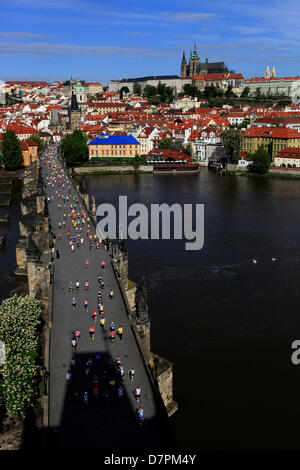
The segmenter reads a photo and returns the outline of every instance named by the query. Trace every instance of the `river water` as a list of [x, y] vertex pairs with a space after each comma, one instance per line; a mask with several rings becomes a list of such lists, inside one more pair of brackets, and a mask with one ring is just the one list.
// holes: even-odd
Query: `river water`
[[11, 291], [23, 284], [25, 278], [16, 277], [14, 274], [16, 267], [16, 245], [19, 239], [19, 221], [21, 213], [20, 204], [22, 185], [22, 180], [17, 178], [13, 178], [13, 187], [10, 206], [4, 207], [6, 206], [0, 207], [0, 214], [8, 214], [9, 218], [9, 224], [0, 224], [0, 232], [5, 233], [6, 237], [4, 245], [0, 247], [0, 303], [9, 296]]
[[[184, 241], [129, 240], [129, 277], [136, 282], [145, 274], [148, 281], [149, 305], [151, 320], [151, 349], [174, 363], [174, 397], [179, 403], [179, 411], [170, 419], [181, 449], [245, 449], [300, 448], [300, 430], [298, 424], [300, 413], [300, 368], [291, 363], [291, 343], [300, 337], [300, 187], [299, 181], [223, 176], [204, 168], [199, 175], [89, 175], [86, 179], [89, 194], [95, 196], [97, 203], [110, 202], [118, 206], [118, 195], [128, 195], [128, 205], [135, 202], [152, 203], [205, 203], [205, 244], [201, 251], [184, 251]], [[253, 265], [254, 257], [259, 262]]]

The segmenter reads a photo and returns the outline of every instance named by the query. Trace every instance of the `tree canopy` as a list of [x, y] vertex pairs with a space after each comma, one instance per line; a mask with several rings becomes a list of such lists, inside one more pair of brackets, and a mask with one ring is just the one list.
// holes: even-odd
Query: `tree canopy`
[[7, 130], [4, 134], [2, 139], [1, 152], [1, 162], [5, 169], [13, 171], [17, 169], [22, 165], [23, 159], [20, 143], [15, 133], [11, 130]]
[[199, 92], [198, 88], [194, 85], [189, 84], [185, 84], [183, 88], [185, 97], [186, 96], [189, 96], [193, 98], [198, 97], [199, 93]]
[[271, 159], [269, 155], [266, 150], [265, 150], [263, 145], [262, 144], [254, 154], [249, 154], [249, 158], [254, 161], [250, 168], [251, 171], [257, 173], [262, 174], [266, 174], [268, 171], [271, 163]]
[[130, 90], [129, 89], [127, 86], [122, 86], [119, 92], [120, 96], [120, 99], [123, 99], [123, 94], [125, 93], [129, 93]]
[[225, 149], [226, 154], [232, 163], [237, 163], [238, 160], [240, 155], [241, 139], [240, 129], [230, 129], [232, 128], [225, 130], [221, 135], [221, 140]]
[[134, 83], [133, 88], [133, 90], [134, 94], [140, 96], [141, 94], [141, 85], [137, 83]]
[[158, 105], [156, 104], [164, 103], [168, 103], [172, 102], [173, 98], [173, 92], [172, 88], [165, 85], [166, 84], [161, 84], [161, 82], [160, 81], [157, 87], [151, 85], [147, 85], [144, 90], [144, 95], [147, 99], [149, 104]]
[[61, 150], [64, 155], [66, 162], [68, 166], [72, 166], [83, 163], [87, 161], [89, 157], [87, 142], [87, 138], [85, 134], [80, 130], [75, 130], [73, 133], [65, 137], [62, 142], [61, 146]]
[[191, 144], [184, 145], [181, 141], [177, 140], [175, 141], [171, 141], [173, 140], [169, 138], [165, 138], [160, 141], [158, 147], [162, 149], [169, 149], [174, 151], [181, 152], [185, 153], [189, 155], [192, 155], [192, 148]]
[[35, 400], [38, 396], [38, 367], [36, 362], [38, 355], [39, 342], [38, 331], [41, 320], [41, 312], [38, 301], [29, 296], [22, 297], [14, 296], [3, 301], [0, 308], [0, 340], [4, 342], [5, 346], [5, 363], [0, 365], [1, 380], [0, 389], [0, 401], [5, 404], [9, 412], [25, 417], [30, 407], [34, 405]]
[[245, 87], [242, 93], [241, 94], [241, 98], [248, 97], [248, 96], [250, 92], [250, 87]]
[[158, 148], [163, 149], [172, 149], [172, 144], [173, 146], [172, 140], [169, 138], [164, 138], [166, 139], [162, 139], [159, 143]]
[[40, 153], [43, 149], [45, 144], [44, 143], [41, 138], [38, 134], [32, 134], [29, 138], [38, 144], [38, 150]]
[[231, 85], [229, 85], [225, 93], [225, 97], [228, 98], [232, 98], [236, 97], [235, 93], [231, 90], [233, 90], [233, 86]]

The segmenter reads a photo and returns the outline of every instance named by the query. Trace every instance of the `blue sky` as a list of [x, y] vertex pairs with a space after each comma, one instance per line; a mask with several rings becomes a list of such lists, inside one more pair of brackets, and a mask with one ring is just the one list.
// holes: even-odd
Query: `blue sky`
[[111, 79], [149, 75], [179, 74], [182, 50], [186, 50], [187, 58], [195, 42], [202, 61], [207, 57], [211, 61], [225, 61], [229, 68], [243, 73], [245, 77], [262, 76], [267, 65], [276, 67], [277, 76], [300, 75], [300, 54], [299, 50], [300, 28], [300, 15], [299, 0], [258, 0], [221, 0], [203, 2], [198, 0], [153, 0], [145, 2], [140, 0], [112, 1], [102, 0], [0, 0], [1, 6], [0, 36], [0, 79], [41, 79], [50, 81], [69, 78], [71, 74], [87, 80], [96, 80], [105, 84]]

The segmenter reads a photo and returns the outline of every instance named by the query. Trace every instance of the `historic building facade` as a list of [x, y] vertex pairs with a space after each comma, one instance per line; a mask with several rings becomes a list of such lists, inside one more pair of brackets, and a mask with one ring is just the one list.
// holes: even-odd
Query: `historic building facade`
[[190, 52], [189, 64], [185, 57], [185, 52], [183, 52], [183, 56], [182, 58], [180, 74], [181, 78], [191, 77], [191, 78], [197, 75], [214, 74], [219, 73], [223, 73], [228, 72], [227, 66], [222, 62], [209, 63], [207, 57], [205, 63], [201, 63], [197, 51], [196, 45], [195, 43], [193, 52], [194, 53]]
[[101, 134], [91, 141], [90, 141], [88, 145], [89, 149], [89, 158], [91, 159], [94, 157], [118, 158], [122, 157], [126, 158], [131, 157], [135, 157], [136, 155], [140, 155], [140, 150], [141, 146], [140, 142], [131, 135], [111, 135], [103, 131]]
[[76, 96], [73, 92], [72, 94], [71, 99], [71, 104], [68, 111], [69, 121], [69, 128], [73, 131], [77, 129], [78, 129], [81, 124], [81, 120], [82, 114], [80, 108], [79, 108]]
[[160, 83], [177, 90], [178, 93], [182, 91], [184, 85], [188, 83], [191, 84], [192, 80], [189, 78], [182, 79], [176, 75], [165, 75], [161, 76], [152, 76], [133, 78], [118, 80], [111, 80], [109, 83], [109, 92], [116, 92], [118, 93], [123, 86], [127, 86], [131, 95], [134, 93], [134, 85], [137, 84], [141, 86], [141, 91], [143, 92], [146, 86], [149, 85], [157, 87]]

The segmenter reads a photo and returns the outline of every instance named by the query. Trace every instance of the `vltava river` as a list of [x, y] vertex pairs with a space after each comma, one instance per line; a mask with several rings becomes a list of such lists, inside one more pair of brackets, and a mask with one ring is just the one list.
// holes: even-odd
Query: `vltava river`
[[291, 343], [300, 336], [300, 182], [283, 180], [221, 176], [204, 168], [200, 174], [191, 176], [151, 175], [95, 175], [86, 177], [88, 192], [95, 196], [97, 204], [108, 201], [117, 205], [119, 195], [128, 195], [128, 203], [205, 203], [205, 245], [201, 251], [185, 251], [183, 241], [128, 241], [130, 278], [135, 281], [146, 275], [148, 284], [152, 350], [174, 362], [174, 397], [179, 403], [179, 410], [171, 419], [180, 447], [185, 449], [300, 448], [300, 430], [298, 424], [300, 416], [300, 368], [291, 363]]

